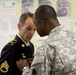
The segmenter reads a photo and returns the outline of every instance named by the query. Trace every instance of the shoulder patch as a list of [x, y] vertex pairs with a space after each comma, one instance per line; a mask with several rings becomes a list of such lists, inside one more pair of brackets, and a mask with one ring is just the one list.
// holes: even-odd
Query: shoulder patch
[[8, 61], [4, 61], [1, 65], [0, 70], [2, 70], [0, 71], [4, 73], [8, 72], [9, 66], [7, 62]]
[[14, 40], [10, 42], [11, 44], [11, 46], [17, 43], [17, 40]]

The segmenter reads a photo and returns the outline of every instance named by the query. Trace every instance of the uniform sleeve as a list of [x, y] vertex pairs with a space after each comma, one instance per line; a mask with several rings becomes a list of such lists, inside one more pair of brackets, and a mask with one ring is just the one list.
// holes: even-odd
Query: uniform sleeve
[[34, 57], [34, 59], [32, 63], [31, 68], [29, 72], [30, 73], [26, 72], [23, 74], [21, 75], [42, 75], [42, 69], [44, 69], [43, 66], [44, 68], [43, 63], [44, 65], [44, 59], [45, 57], [43, 47], [39, 47], [36, 51], [36, 53]]
[[51, 51], [55, 50], [51, 47], [50, 49], [48, 45], [43, 45], [45, 46], [40, 46], [42, 47], [37, 48], [36, 53], [34, 57], [34, 59], [32, 63], [31, 68], [29, 73], [27, 72], [24, 74], [22, 75], [50, 75], [51, 73], [51, 66], [52, 62], [53, 52]]
[[3, 49], [1, 53], [0, 64], [0, 75], [7, 75], [11, 74], [12, 70], [13, 60], [11, 60], [15, 58], [14, 57], [13, 51], [14, 51], [12, 47], [10, 46], [12, 45], [6, 45]]

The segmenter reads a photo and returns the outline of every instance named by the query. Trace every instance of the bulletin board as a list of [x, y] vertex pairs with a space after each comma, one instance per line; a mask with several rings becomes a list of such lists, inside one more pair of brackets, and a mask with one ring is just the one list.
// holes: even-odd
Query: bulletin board
[[[17, 33], [18, 33], [17, 24], [19, 20], [19, 18], [22, 13], [30, 11], [30, 12], [34, 13], [37, 7], [41, 6], [39, 5], [43, 5], [45, 4], [50, 5], [54, 7], [57, 13], [58, 18], [61, 24], [62, 25], [66, 28], [74, 32], [76, 32], [76, 0], [0, 0], [0, 52], [1, 50], [8, 41], [12, 40]], [[45, 41], [48, 37], [49, 36], [44, 37], [40, 37], [37, 33], [37, 31], [31, 41], [32, 42], [36, 45], [36, 47], [43, 43], [43, 41]]]

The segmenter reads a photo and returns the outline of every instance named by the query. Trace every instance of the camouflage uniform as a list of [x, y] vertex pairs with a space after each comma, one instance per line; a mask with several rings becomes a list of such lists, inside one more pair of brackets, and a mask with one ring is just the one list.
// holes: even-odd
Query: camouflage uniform
[[[50, 32], [48, 39], [44, 42], [42, 46], [38, 48], [36, 54], [32, 63], [31, 69], [29, 74], [27, 75], [76, 75], [76, 33], [70, 31], [65, 29], [64, 27], [60, 26], [59, 26], [55, 28]], [[36, 70], [36, 72], [33, 71]]]

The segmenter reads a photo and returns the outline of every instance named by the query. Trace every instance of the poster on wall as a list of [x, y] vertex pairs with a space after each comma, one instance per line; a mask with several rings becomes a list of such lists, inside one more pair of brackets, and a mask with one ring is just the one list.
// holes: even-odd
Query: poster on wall
[[22, 13], [27, 12], [32, 12], [33, 14], [34, 10], [34, 1], [32, 0], [22, 0]]
[[10, 20], [9, 33], [11, 35], [16, 35], [18, 32], [18, 26], [17, 28], [19, 21], [19, 17], [12, 17]]
[[3, 16], [14, 15], [16, 14], [16, 1], [3, 1], [1, 4], [2, 14]]
[[0, 21], [0, 35], [1, 35], [5, 34], [3, 35], [7, 34], [7, 36], [9, 32], [9, 28], [10, 22], [8, 18], [1, 18]]
[[70, 0], [57, 0], [56, 5], [57, 3], [57, 13], [58, 17], [69, 17], [71, 13], [71, 9], [69, 8], [71, 8], [70, 3], [71, 5], [70, 1], [71, 2]]
[[65, 27], [66, 29], [71, 30], [70, 25], [70, 18], [66, 17], [67, 18], [58, 18], [59, 21], [61, 25]]
[[38, 6], [45, 5], [51, 5], [51, 1], [53, 0], [38, 0]]

